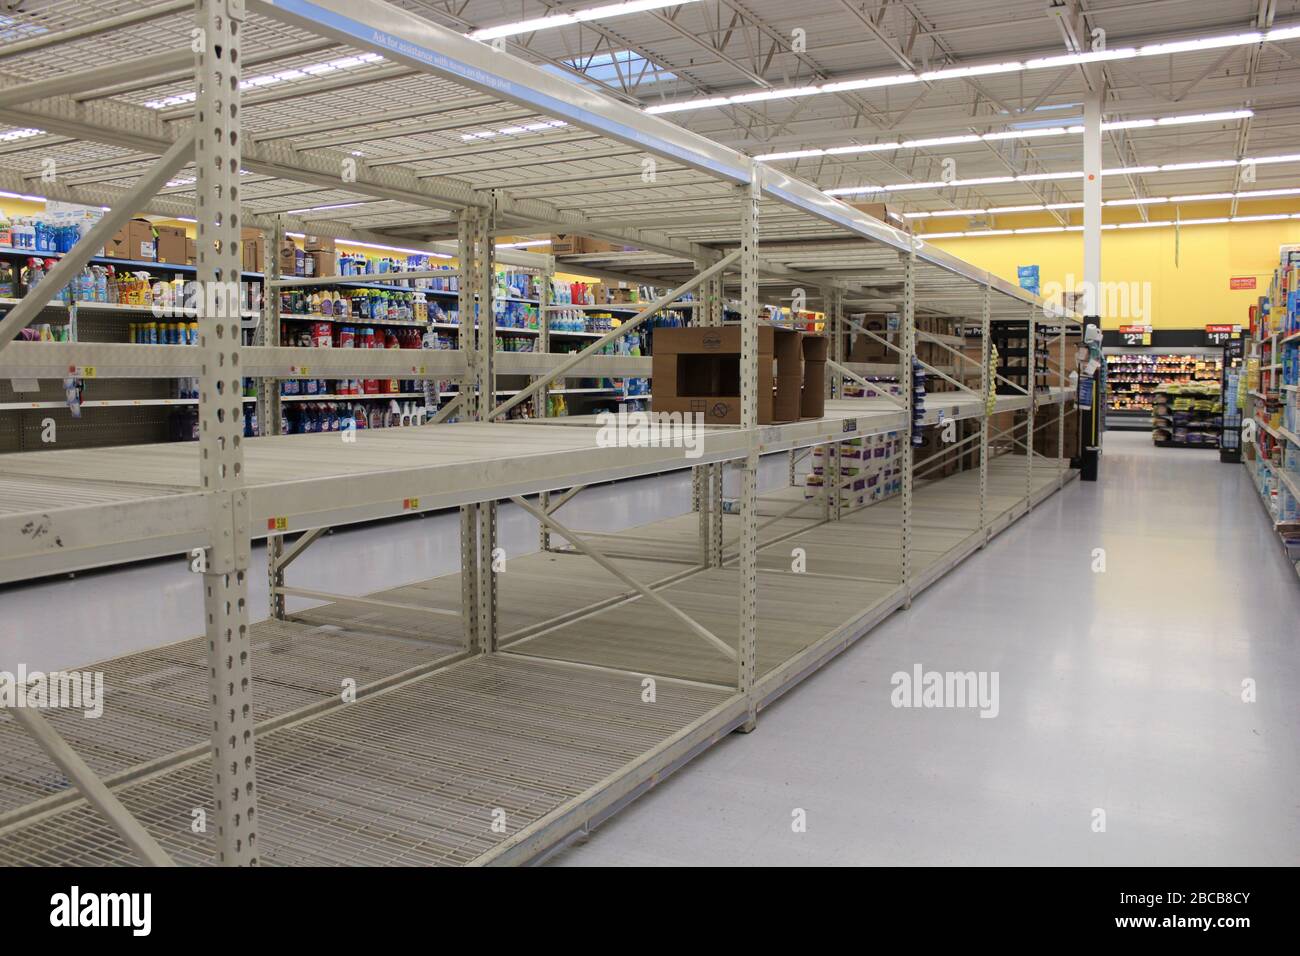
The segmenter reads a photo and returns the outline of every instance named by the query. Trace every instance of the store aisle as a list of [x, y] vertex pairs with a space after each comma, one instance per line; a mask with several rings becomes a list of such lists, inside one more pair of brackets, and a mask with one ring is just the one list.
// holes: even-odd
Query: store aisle
[[[1241, 466], [1221, 464], [1211, 451], [1153, 448], [1145, 433], [1109, 433], [1101, 483], [1072, 483], [873, 633], [761, 715], [756, 733], [732, 736], [603, 825], [588, 841], [555, 857], [562, 864], [1300, 864], [1300, 751], [1296, 738], [1300, 593]], [[998, 672], [998, 715], [984, 720], [972, 709], [904, 709], [891, 706], [891, 674], [925, 670]], [[1256, 681], [1257, 703], [1242, 702], [1242, 681]], [[806, 813], [806, 833], [792, 832], [793, 813]], [[1105, 549], [1105, 572], [1091, 571], [1097, 548]]]

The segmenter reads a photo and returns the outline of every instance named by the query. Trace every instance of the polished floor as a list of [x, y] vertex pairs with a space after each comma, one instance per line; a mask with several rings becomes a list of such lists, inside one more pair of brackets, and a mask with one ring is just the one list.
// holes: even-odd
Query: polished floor
[[[1145, 435], [1108, 435], [1102, 483], [1072, 483], [852, 649], [762, 714], [756, 733], [728, 738], [602, 826], [587, 842], [555, 856], [560, 864], [1057, 863], [1296, 863], [1300, 853], [1294, 795], [1300, 776], [1293, 695], [1300, 680], [1295, 649], [1300, 591], [1269, 530], [1242, 467], [1221, 465], [1211, 452], [1153, 449]], [[0, 668], [74, 666], [192, 635], [200, 618], [198, 580], [177, 560], [0, 590]], [[294, 568], [311, 586], [354, 595], [454, 570], [457, 559], [452, 516], [436, 516], [338, 532], [314, 546]], [[689, 506], [689, 480], [678, 475], [586, 490], [563, 513], [577, 527], [612, 530], [680, 513]], [[983, 720], [971, 709], [894, 709], [890, 676], [917, 666], [926, 670], [997, 672], [999, 716]], [[502, 510], [502, 542], [510, 555], [536, 548], [536, 525], [516, 508]], [[765, 486], [784, 483], [784, 460], [764, 464]], [[1256, 681], [1258, 702], [1241, 702], [1241, 681]], [[264, 582], [254, 574], [253, 609], [265, 608]], [[1093, 573], [1098, 547], [1105, 551], [1106, 571]], [[804, 833], [790, 827], [797, 810], [808, 821]], [[1094, 832], [1100, 809], [1106, 832]]]
[[[1300, 685], [1300, 583], [1284, 560], [1242, 467], [1220, 463], [1212, 451], [1152, 448], [1147, 434], [1109, 433], [1099, 483], [1073, 482], [916, 600], [760, 716], [756, 732], [730, 737], [553, 860], [566, 865], [637, 864], [759, 865], [854, 864], [1295, 865], [1300, 862], [1300, 728], [1295, 701]], [[999, 672], [998, 717], [984, 720], [972, 709], [904, 709], [891, 706], [891, 675], [920, 663], [925, 670]], [[1255, 681], [1256, 702], [1242, 702], [1244, 680]], [[1105, 572], [1092, 571], [1096, 548], [1104, 548]], [[798, 810], [807, 826], [801, 833], [792, 826]]]

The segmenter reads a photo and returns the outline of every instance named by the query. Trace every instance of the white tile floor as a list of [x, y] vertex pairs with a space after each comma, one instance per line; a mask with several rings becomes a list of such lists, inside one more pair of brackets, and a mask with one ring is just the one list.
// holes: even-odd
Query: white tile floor
[[[1099, 484], [1073, 483], [859, 644], [762, 714], [756, 733], [728, 738], [605, 824], [588, 842], [556, 857], [563, 864], [633, 863], [1011, 863], [1294, 864], [1300, 861], [1300, 769], [1295, 698], [1300, 682], [1300, 585], [1282, 558], [1241, 466], [1220, 465], [1214, 452], [1152, 448], [1145, 434], [1111, 432]], [[178, 560], [0, 589], [0, 669], [70, 667], [191, 635], [201, 619], [198, 581]], [[321, 589], [356, 594], [453, 570], [457, 559], [454, 517], [436, 516], [338, 532], [312, 547], [294, 572]], [[576, 527], [613, 529], [679, 513], [689, 507], [689, 477], [680, 475], [585, 491], [565, 511]], [[928, 670], [998, 671], [1001, 714], [990, 721], [969, 710], [894, 709], [889, 676], [918, 662]], [[502, 511], [502, 544], [519, 553], [536, 548], [536, 525], [515, 508]], [[254, 573], [251, 599], [256, 618], [265, 615], [264, 576]], [[765, 461], [765, 485], [784, 481], [784, 459]], [[1257, 680], [1258, 703], [1241, 703], [1241, 680]], [[1107, 572], [1091, 573], [1092, 551], [1106, 548]], [[807, 833], [791, 833], [791, 812], [807, 811]], [[1091, 832], [1094, 808], [1106, 810], [1106, 833]]]

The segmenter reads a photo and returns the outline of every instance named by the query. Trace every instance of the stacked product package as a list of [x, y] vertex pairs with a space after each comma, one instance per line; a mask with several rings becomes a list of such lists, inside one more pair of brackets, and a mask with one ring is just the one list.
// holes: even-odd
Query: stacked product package
[[[840, 444], [840, 502], [842, 507], [857, 507], [893, 496], [901, 491], [900, 433], [896, 431], [853, 439]], [[804, 494], [806, 499], [820, 498], [826, 478], [827, 455], [830, 451], [829, 446], [818, 446], [813, 449], [813, 466], [810, 474], [806, 476]]]

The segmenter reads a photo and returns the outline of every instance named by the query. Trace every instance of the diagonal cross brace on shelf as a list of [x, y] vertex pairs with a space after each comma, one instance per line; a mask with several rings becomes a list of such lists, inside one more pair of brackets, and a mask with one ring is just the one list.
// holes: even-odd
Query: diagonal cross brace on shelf
[[66, 776], [73, 782], [84, 798], [106, 818], [122, 838], [149, 866], [175, 866], [175, 864], [144, 826], [125, 808], [108, 787], [37, 710], [24, 706], [9, 708], [15, 720], [22, 725]]
[[561, 524], [552, 516], [546, 514], [522, 497], [514, 496], [509, 499], [540, 522], [545, 524], [606, 570], [634, 588], [643, 596], [658, 604], [688, 625], [692, 631], [702, 638], [730, 660], [737, 660], [737, 652], [708, 629], [653, 590], [622, 570], [610, 559], [575, 533]]
[[37, 316], [40, 311], [63, 287], [69, 283], [133, 215], [137, 206], [156, 193], [176, 171], [190, 161], [194, 150], [194, 133], [190, 131], [178, 139], [137, 182], [128, 195], [128, 200], [112, 208], [63, 256], [34, 289], [29, 289], [28, 293], [12, 311], [0, 321], [0, 351]]
[[827, 365], [829, 369], [854, 381], [877, 395], [886, 399], [900, 408], [905, 408], [905, 402], [843, 365], [833, 360], [828, 360]]
[[574, 354], [552, 371], [549, 379], [540, 379], [532, 383], [498, 406], [485, 416], [485, 420], [493, 420], [533, 395], [537, 391], [547, 386], [549, 382], [562, 377], [564, 373], [605, 346], [636, 328], [678, 298], [727, 268], [741, 256], [741, 252], [737, 250], [656, 300], [618, 327], [605, 334], [582, 350]]

